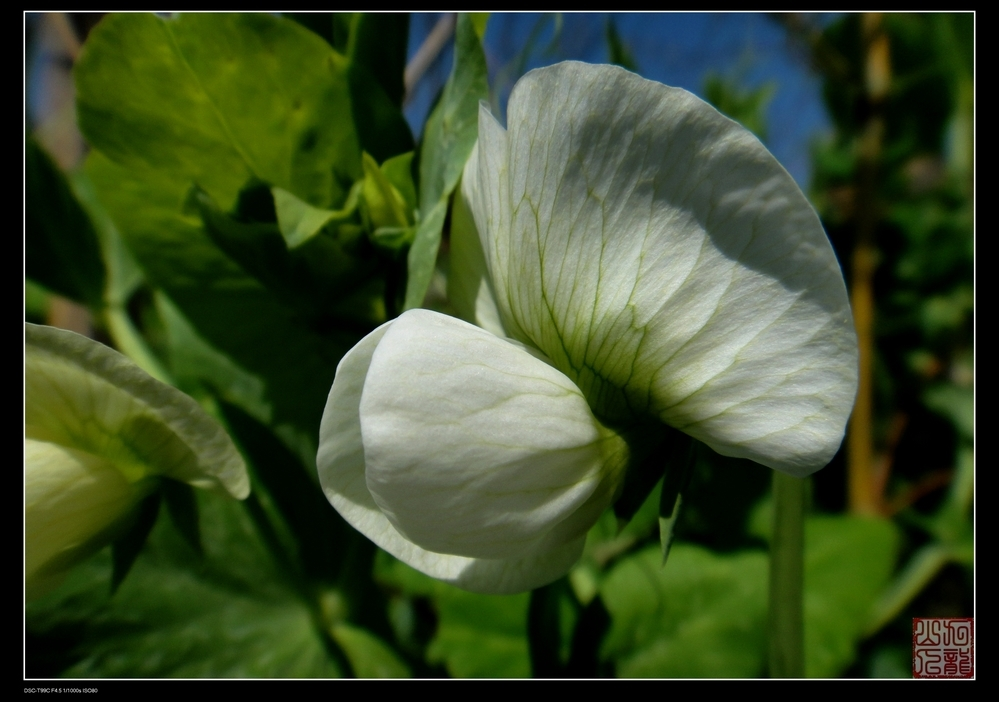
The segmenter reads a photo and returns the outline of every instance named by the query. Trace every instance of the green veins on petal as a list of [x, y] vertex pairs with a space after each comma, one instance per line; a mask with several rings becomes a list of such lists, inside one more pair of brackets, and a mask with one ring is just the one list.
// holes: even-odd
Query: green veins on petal
[[823, 468], [839, 447], [856, 388], [856, 341], [845, 285], [833, 250], [815, 213], [792, 179], [753, 135], [689, 93], [640, 78], [620, 68], [569, 62], [530, 72], [513, 88], [505, 131], [481, 105], [478, 147], [466, 166], [462, 190], [474, 217], [504, 329], [513, 337], [540, 350], [581, 388], [597, 416], [616, 424], [652, 416], [700, 440], [724, 455], [744, 457], [798, 476]]

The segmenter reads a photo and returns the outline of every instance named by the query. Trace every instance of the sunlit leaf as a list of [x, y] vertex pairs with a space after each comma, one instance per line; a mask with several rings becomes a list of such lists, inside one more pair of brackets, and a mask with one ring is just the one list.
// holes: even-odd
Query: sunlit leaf
[[333, 630], [333, 637], [343, 650], [351, 664], [355, 676], [361, 678], [407, 678], [411, 676], [407, 666], [389, 646], [365, 629], [345, 624], [338, 624]]
[[685, 544], [673, 546], [668, 567], [661, 568], [662, 557], [658, 546], [651, 547], [618, 563], [600, 587], [601, 596], [611, 616], [612, 624], [602, 649], [603, 657], [615, 659], [617, 675], [623, 677], [754, 677], [762, 673], [764, 664], [766, 607], [766, 557], [761, 551], [719, 556], [701, 548]]
[[150, 14], [109, 15], [90, 35], [75, 71], [80, 125], [89, 142], [112, 159], [130, 167], [161, 169], [198, 183], [228, 209], [249, 176], [288, 190], [319, 208], [339, 204], [360, 171], [360, 155], [350, 110], [345, 62], [322, 39], [292, 21], [265, 14], [194, 14], [165, 20]]

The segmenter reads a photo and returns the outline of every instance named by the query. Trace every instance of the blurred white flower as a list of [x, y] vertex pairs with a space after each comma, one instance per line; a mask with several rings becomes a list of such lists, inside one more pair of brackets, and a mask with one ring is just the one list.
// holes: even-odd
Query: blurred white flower
[[242, 499], [250, 493], [246, 465], [223, 429], [191, 397], [150, 377], [126, 357], [97, 342], [66, 330], [25, 324], [25, 586], [29, 600], [56, 586], [71, 567], [112, 540], [129, 522], [139, 501], [156, 489], [159, 475]]

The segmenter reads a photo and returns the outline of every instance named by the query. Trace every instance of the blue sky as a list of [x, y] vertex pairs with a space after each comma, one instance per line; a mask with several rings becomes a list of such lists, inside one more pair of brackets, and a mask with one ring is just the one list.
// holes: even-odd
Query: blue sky
[[[516, 77], [521, 58], [526, 70], [569, 59], [598, 63], [609, 61], [604, 27], [611, 16], [623, 41], [630, 50], [643, 76], [672, 86], [681, 87], [702, 97], [706, 77], [711, 73], [737, 80], [749, 88], [772, 83], [775, 90], [767, 112], [768, 147], [804, 189], [808, 188], [810, 172], [810, 144], [832, 128], [822, 105], [819, 78], [807, 65], [805, 54], [791, 45], [784, 30], [773, 20], [759, 13], [676, 13], [640, 14], [624, 13], [534, 14], [514, 13], [491, 15], [484, 40], [492, 86], [503, 104]], [[425, 76], [405, 114], [417, 134], [433, 99], [448, 75], [453, 58], [448, 46]], [[411, 24], [410, 55], [414, 53], [440, 17], [436, 14], [414, 14]], [[522, 58], [518, 55], [534, 34], [529, 49]]]

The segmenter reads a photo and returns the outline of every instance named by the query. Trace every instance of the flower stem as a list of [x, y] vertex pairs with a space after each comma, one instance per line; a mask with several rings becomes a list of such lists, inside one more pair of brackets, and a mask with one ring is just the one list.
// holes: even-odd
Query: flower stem
[[799, 678], [804, 676], [803, 631], [803, 574], [805, 481], [773, 470], [774, 531], [771, 543], [769, 614], [770, 633], [769, 642], [769, 655], [770, 675], [774, 678]]

